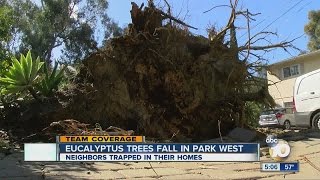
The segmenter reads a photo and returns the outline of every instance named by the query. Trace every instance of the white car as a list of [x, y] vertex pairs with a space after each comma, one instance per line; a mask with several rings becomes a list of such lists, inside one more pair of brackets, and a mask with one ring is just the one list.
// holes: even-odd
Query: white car
[[281, 127], [285, 129], [291, 129], [292, 126], [295, 126], [295, 122], [294, 117], [292, 113], [292, 108], [278, 108], [276, 109], [270, 109], [262, 112], [259, 118], [259, 126], [262, 127]]
[[295, 115], [296, 125], [302, 127], [311, 127], [316, 129], [320, 129], [320, 69], [313, 71], [303, 75], [297, 78], [295, 82], [294, 89], [293, 101], [295, 109]]

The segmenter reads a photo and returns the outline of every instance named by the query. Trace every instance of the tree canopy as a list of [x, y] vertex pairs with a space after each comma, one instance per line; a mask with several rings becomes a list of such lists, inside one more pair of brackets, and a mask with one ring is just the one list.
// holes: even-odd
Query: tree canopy
[[309, 20], [308, 24], [304, 27], [305, 32], [309, 37], [310, 39], [308, 45], [309, 50], [313, 51], [316, 50], [320, 49], [320, 10], [316, 10], [318, 11], [310, 11], [308, 16]]
[[10, 7], [6, 6], [1, 6], [0, 9], [0, 59], [6, 59], [8, 55], [8, 42], [10, 41], [12, 37], [10, 31], [11, 33], [12, 23], [13, 25], [12, 14], [12, 10]]
[[12, 37], [11, 31], [13, 22], [12, 17], [13, 13], [12, 9], [8, 6], [5, 5], [0, 2], [1, 7], [0, 8], [0, 74], [2, 74], [2, 73], [9, 65], [8, 61], [11, 53], [10, 54], [9, 47], [9, 42], [11, 41]]
[[17, 39], [14, 40], [18, 42], [18, 52], [25, 53], [29, 50], [31, 50], [32, 54], [48, 62], [52, 59], [52, 52], [54, 48], [58, 48], [62, 50], [61, 58], [65, 61], [72, 62], [80, 60], [90, 53], [96, 50], [99, 43], [110, 37], [118, 35], [122, 32], [118, 25], [109, 18], [107, 14], [108, 2], [104, 0], [43, 0], [39, 1], [23, 0], [4, 1], [13, 9], [14, 17], [14, 33], [18, 35]]

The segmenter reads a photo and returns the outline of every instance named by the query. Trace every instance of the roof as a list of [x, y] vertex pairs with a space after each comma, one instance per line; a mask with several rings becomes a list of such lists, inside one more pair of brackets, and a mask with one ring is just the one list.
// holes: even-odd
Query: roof
[[306, 58], [306, 57], [318, 55], [320, 56], [320, 50], [315, 50], [317, 51], [313, 51], [305, 54], [300, 55], [290, 58], [274, 63], [269, 65], [269, 67], [271, 66], [275, 66], [283, 64], [289, 62], [294, 61], [298, 61], [298, 60]]

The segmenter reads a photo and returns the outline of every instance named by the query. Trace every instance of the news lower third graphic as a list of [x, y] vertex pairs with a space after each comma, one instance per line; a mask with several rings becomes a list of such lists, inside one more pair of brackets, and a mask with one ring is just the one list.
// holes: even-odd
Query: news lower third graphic
[[121, 143], [130, 142], [143, 142], [145, 141], [143, 136], [59, 136], [57, 140], [57, 142], [75, 143], [88, 142], [99, 142], [97, 143], [106, 142], [123, 142]]
[[260, 145], [257, 143], [145, 143], [145, 136], [134, 136], [136, 137], [123, 136], [59, 136], [56, 143], [40, 144], [29, 143], [25, 145], [24, 153], [25, 157], [25, 161], [104, 161], [117, 162], [124, 161], [128, 162], [147, 161], [155, 161], [159, 162], [163, 161], [180, 162], [192, 161], [209, 162], [219, 161], [230, 162], [255, 162], [260, 160]]
[[275, 162], [262, 162], [261, 165], [261, 171], [268, 172], [298, 172], [299, 170], [299, 162], [282, 162], [284, 161], [288, 158], [291, 152], [291, 149], [288, 143], [284, 140], [279, 139], [274, 135], [268, 135], [266, 139], [266, 142], [269, 148], [269, 152], [271, 159]]
[[299, 170], [299, 162], [268, 162], [265, 162], [261, 163], [261, 171], [268, 172], [298, 172]]
[[266, 139], [266, 142], [269, 148], [269, 152], [270, 156], [274, 161], [278, 161], [278, 162], [286, 160], [290, 154], [291, 150], [291, 149], [288, 143], [284, 140], [280, 140], [274, 135], [268, 135]]

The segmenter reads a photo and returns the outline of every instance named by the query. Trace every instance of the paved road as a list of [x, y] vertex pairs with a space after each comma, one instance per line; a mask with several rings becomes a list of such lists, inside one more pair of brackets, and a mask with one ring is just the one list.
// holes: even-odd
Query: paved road
[[[135, 163], [95, 163], [91, 164], [77, 163], [29, 163], [23, 162], [23, 153], [16, 153], [6, 156], [0, 153], [0, 179], [62, 179], [285, 179], [319, 179], [320, 175], [320, 132], [313, 132], [306, 134], [292, 133], [283, 138], [288, 140], [293, 150], [288, 160], [298, 160], [300, 163], [300, 172], [294, 174], [290, 173], [282, 174], [284, 173], [260, 172], [260, 163], [215, 163], [211, 162], [205, 163], [184, 162], [152, 163], [145, 162]], [[264, 156], [261, 160], [270, 160], [268, 157]]]

